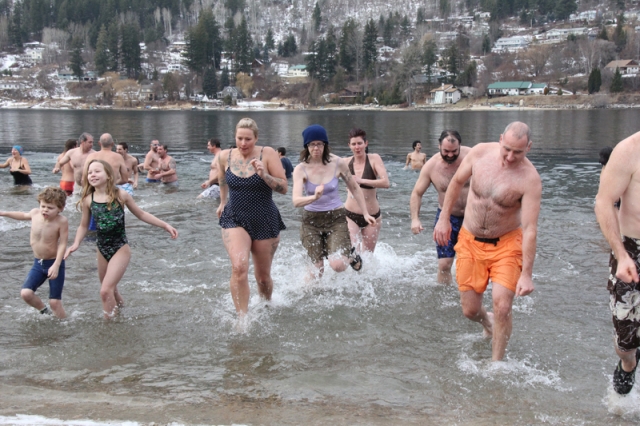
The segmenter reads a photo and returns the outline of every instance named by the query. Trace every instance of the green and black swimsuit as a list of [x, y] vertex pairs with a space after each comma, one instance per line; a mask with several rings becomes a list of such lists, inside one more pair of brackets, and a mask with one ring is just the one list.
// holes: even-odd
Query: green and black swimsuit
[[98, 203], [93, 200], [93, 193], [92, 196], [90, 210], [96, 224], [97, 230], [97, 247], [104, 258], [108, 261], [114, 256], [119, 249], [128, 243], [125, 231], [125, 215], [123, 207], [117, 201], [108, 206], [107, 203]]

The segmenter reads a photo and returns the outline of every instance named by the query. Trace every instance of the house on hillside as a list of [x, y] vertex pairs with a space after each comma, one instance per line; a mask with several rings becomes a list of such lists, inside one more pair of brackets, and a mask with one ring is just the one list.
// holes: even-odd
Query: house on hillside
[[306, 65], [301, 64], [299, 65], [293, 65], [288, 68], [287, 72], [286, 77], [291, 78], [305, 78], [309, 76], [309, 74], [306, 68]]
[[564, 28], [554, 29], [550, 30], [545, 33], [545, 38], [548, 40], [562, 40], [562, 41], [566, 40], [570, 35], [579, 36], [587, 35], [589, 30], [585, 26], [580, 28]]
[[337, 94], [340, 101], [350, 103], [354, 103], [357, 98], [363, 96], [363, 90], [358, 86], [354, 85], [350, 85], [343, 89]]
[[525, 81], [511, 81], [507, 82], [497, 82], [490, 84], [487, 88], [487, 94], [489, 98], [493, 97], [502, 96], [509, 96], [526, 95], [528, 90], [532, 87], [532, 83]]
[[605, 66], [605, 69], [611, 70], [613, 73], [618, 67], [623, 77], [630, 77], [635, 76], [640, 73], [640, 63], [636, 60], [618, 60], [616, 61], [612, 61]]
[[512, 52], [524, 49], [528, 47], [530, 43], [529, 38], [522, 36], [515, 36], [511, 37], [504, 37], [497, 40], [491, 52], [497, 53], [506, 52], [504, 51]]
[[532, 83], [530, 87], [527, 89], [526, 94], [529, 95], [537, 95], [544, 94], [545, 89], [549, 86], [545, 83]]
[[4, 79], [0, 79], [0, 90], [19, 90], [25, 88], [26, 86], [25, 82], [20, 80], [6, 79], [2, 78]]
[[243, 99], [242, 91], [237, 87], [233, 86], [226, 86], [222, 91], [217, 93], [217, 98], [219, 99], [223, 99], [227, 96], [231, 96], [232, 100], [236, 101], [240, 99], [240, 100]]
[[460, 90], [451, 84], [442, 84], [441, 86], [435, 89], [431, 90], [430, 95], [428, 99], [428, 104], [454, 104], [458, 102], [461, 98], [461, 94]]

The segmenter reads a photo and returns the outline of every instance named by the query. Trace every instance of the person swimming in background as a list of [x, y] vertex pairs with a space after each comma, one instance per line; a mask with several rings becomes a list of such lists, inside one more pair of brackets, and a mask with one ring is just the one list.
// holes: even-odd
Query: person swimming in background
[[349, 190], [345, 206], [348, 226], [352, 245], [357, 248], [360, 242], [362, 251], [374, 252], [382, 224], [380, 207], [377, 197], [377, 188], [389, 188], [390, 184], [385, 166], [379, 154], [368, 154], [368, 141], [364, 130], [354, 127], [349, 133], [349, 140], [348, 145], [354, 155], [345, 159], [348, 164], [348, 168], [354, 179], [361, 189], [368, 211], [373, 212], [372, 217], [377, 221], [372, 226], [366, 221], [353, 194]]
[[116, 187], [112, 167], [105, 161], [95, 159], [88, 164], [87, 174], [83, 178], [83, 184], [81, 198], [76, 205], [81, 207], [82, 215], [81, 222], [77, 230], [74, 243], [66, 251], [64, 259], [76, 251], [86, 235], [89, 226], [90, 216], [94, 217], [97, 227], [97, 254], [98, 272], [101, 285], [100, 292], [105, 320], [113, 318], [124, 304], [124, 300], [118, 291], [117, 286], [125, 272], [131, 257], [131, 252], [125, 232], [125, 206], [140, 220], [166, 230], [174, 240], [179, 234], [173, 227], [137, 206], [132, 196], [125, 191]]
[[7, 159], [4, 164], [0, 165], [0, 168], [10, 167], [10, 173], [13, 177], [15, 186], [28, 186], [32, 185], [32, 181], [30, 177], [31, 171], [28, 160], [22, 156], [24, 151], [20, 145], [14, 145], [11, 152], [12, 156]]

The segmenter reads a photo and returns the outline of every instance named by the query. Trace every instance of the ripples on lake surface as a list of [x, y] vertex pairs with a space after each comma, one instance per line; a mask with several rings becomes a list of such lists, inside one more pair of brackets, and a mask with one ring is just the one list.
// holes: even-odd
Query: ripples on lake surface
[[[175, 226], [181, 234], [177, 242], [127, 213], [127, 233], [134, 255], [119, 288], [127, 303], [121, 317], [109, 324], [102, 321], [94, 242], [86, 241], [68, 261], [64, 301], [70, 320], [61, 323], [39, 315], [19, 298], [19, 289], [32, 262], [28, 223], [0, 218], [0, 230], [6, 236], [0, 264], [4, 277], [0, 290], [2, 330], [0, 334], [0, 384], [31, 387], [41, 392], [65, 391], [70, 403], [84, 404], [81, 394], [153, 399], [159, 408], [150, 411], [146, 420], [189, 419], [188, 412], [240, 400], [279, 407], [277, 420], [249, 414], [238, 422], [294, 424], [318, 407], [350, 415], [342, 423], [423, 423], [520, 424], [598, 424], [640, 420], [638, 390], [626, 398], [615, 397], [609, 382], [616, 362], [606, 288], [608, 248], [596, 222], [592, 207], [599, 177], [598, 150], [638, 131], [637, 111], [433, 112], [230, 112], [4, 111], [0, 111], [0, 152], [8, 156], [12, 144], [22, 145], [32, 166], [35, 187], [26, 191], [14, 189], [8, 171], [0, 171], [0, 210], [27, 210], [37, 206], [35, 195], [46, 185], [57, 185], [59, 177], [49, 173], [66, 139], [89, 130], [97, 140], [105, 130], [130, 144], [132, 153], [142, 158], [150, 140], [157, 137], [177, 160], [180, 188], [176, 193], [142, 183], [134, 198], [141, 207]], [[215, 201], [195, 201], [212, 159], [206, 150], [206, 138], [219, 137], [225, 148], [233, 141], [233, 127], [242, 116], [254, 117], [260, 128], [260, 143], [286, 147], [295, 165], [304, 127], [315, 122], [327, 127], [333, 151], [346, 156], [347, 131], [354, 125], [367, 130], [371, 152], [381, 153], [390, 174], [391, 189], [379, 191], [384, 226], [375, 255], [365, 256], [363, 272], [327, 273], [317, 286], [304, 285], [306, 255], [299, 241], [300, 212], [291, 205], [290, 195], [273, 195], [287, 226], [273, 264], [274, 291], [272, 303], [260, 302], [251, 276], [252, 297], [246, 334], [236, 331], [235, 312], [229, 292], [230, 266], [220, 238]], [[410, 231], [409, 196], [418, 174], [401, 168], [415, 138], [423, 141], [423, 152], [437, 153], [437, 137], [446, 127], [459, 130], [465, 144], [496, 140], [508, 122], [518, 119], [532, 125], [534, 144], [530, 157], [544, 181], [535, 272], [536, 292], [514, 302], [514, 328], [505, 363], [492, 364], [490, 343], [482, 339], [480, 326], [463, 318], [456, 288], [436, 285], [436, 252], [430, 233], [438, 201], [432, 188], [423, 197], [421, 219], [427, 231], [415, 237]], [[75, 210], [76, 195], [67, 202], [71, 242], [81, 215]], [[311, 424], [323, 423], [324, 415], [310, 414], [304, 417]], [[29, 414], [28, 406], [9, 411]], [[226, 421], [230, 418], [207, 419], [206, 423]], [[173, 415], [162, 410], [174, 404]], [[47, 296], [47, 284], [38, 293]]]

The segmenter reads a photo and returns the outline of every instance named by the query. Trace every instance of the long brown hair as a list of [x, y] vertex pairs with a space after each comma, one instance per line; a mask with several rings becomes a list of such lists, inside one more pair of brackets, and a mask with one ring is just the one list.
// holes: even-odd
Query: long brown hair
[[[326, 165], [331, 162], [329, 143], [324, 142], [324, 145], [322, 159], [322, 163]], [[300, 154], [299, 161], [302, 162], [309, 163], [309, 159], [311, 155], [308, 146], [304, 146], [304, 147]]]
[[98, 162], [103, 165], [107, 178], [107, 182], [106, 191], [108, 199], [107, 202], [107, 208], [109, 211], [113, 204], [116, 203], [123, 207], [124, 202], [120, 197], [120, 192], [115, 183], [113, 170], [109, 163], [98, 159], [93, 159], [87, 166], [87, 173], [83, 176], [81, 197], [76, 206], [77, 209], [84, 200], [87, 197], [95, 193], [95, 188], [88, 182], [88, 170], [92, 163]]

